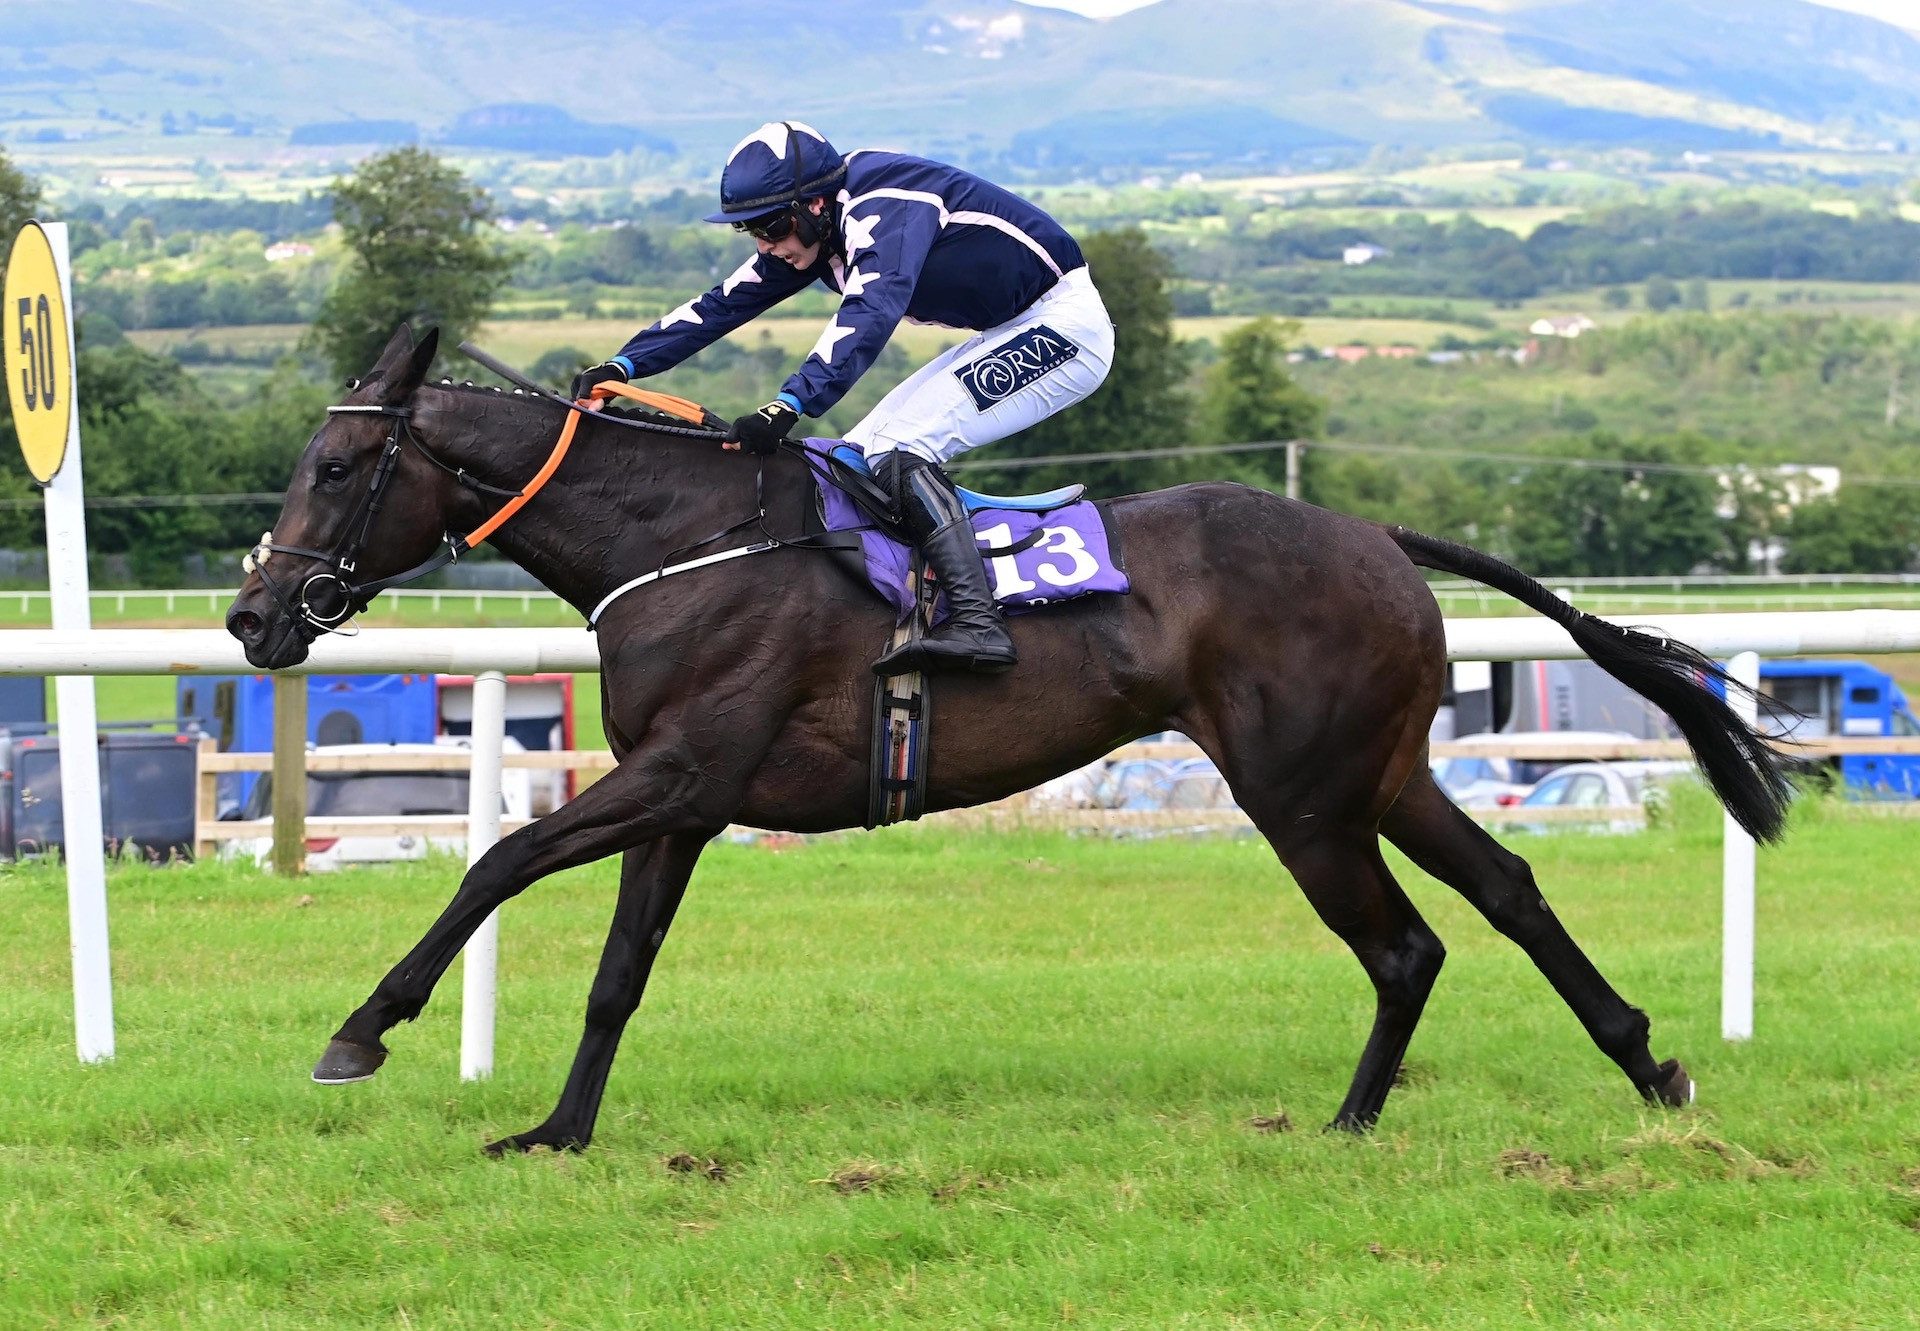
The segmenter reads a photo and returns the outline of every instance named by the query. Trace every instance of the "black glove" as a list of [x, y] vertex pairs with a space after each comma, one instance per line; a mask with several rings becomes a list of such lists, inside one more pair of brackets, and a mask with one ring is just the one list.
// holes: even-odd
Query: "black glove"
[[588, 399], [593, 388], [598, 384], [611, 381], [625, 383], [629, 381], [628, 373], [617, 363], [607, 361], [587, 368], [575, 376], [569, 394], [574, 401], [582, 401]]
[[764, 455], [773, 453], [799, 419], [799, 413], [785, 401], [777, 399], [766, 404], [754, 412], [736, 419], [727, 436], [727, 442], [738, 443], [749, 454]]

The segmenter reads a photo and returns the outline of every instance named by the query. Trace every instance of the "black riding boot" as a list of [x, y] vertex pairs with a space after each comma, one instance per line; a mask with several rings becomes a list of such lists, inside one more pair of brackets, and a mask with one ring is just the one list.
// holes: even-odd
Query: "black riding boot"
[[949, 616], [923, 638], [887, 653], [871, 667], [878, 676], [892, 676], [916, 670], [998, 673], [1012, 668], [1018, 658], [995, 599], [963, 504], [942, 471], [922, 458], [896, 450], [883, 454], [874, 464], [875, 477], [900, 505], [903, 526], [933, 570], [948, 602]]

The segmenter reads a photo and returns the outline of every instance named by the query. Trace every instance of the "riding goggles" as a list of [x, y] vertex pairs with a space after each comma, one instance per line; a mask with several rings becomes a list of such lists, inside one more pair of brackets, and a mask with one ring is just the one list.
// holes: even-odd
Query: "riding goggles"
[[734, 230], [771, 243], [777, 243], [793, 233], [797, 225], [796, 211], [790, 207], [770, 214], [732, 223]]

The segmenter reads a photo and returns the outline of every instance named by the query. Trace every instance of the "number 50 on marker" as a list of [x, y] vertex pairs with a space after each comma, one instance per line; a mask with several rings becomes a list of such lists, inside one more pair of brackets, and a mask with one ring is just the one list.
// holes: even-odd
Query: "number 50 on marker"
[[37, 224], [28, 223], [16, 239], [7, 264], [3, 295], [0, 299], [0, 344], [14, 422], [30, 472], [43, 484], [50, 482], [60, 469], [67, 451], [72, 413], [73, 368], [70, 361], [67, 314], [55, 258], [47, 237]]

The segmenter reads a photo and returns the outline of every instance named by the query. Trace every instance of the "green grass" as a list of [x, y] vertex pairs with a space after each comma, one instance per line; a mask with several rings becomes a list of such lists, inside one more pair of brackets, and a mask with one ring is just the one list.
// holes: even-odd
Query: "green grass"
[[[592, 1152], [487, 1161], [478, 1145], [543, 1118], [565, 1074], [614, 882], [604, 864], [541, 885], [505, 910], [498, 1075], [480, 1086], [457, 1083], [458, 972], [369, 1085], [319, 1089], [305, 1075], [328, 1033], [429, 921], [455, 877], [446, 863], [288, 883], [231, 867], [116, 870], [111, 880], [119, 1049], [111, 1064], [81, 1068], [73, 1057], [62, 881], [46, 868], [0, 875], [11, 928], [1, 963], [0, 1325], [255, 1327], [1393, 1326], [1911, 1327], [1920, 1179], [1909, 827], [1817, 814], [1762, 863], [1758, 1038], [1734, 1047], [1717, 1037], [1718, 821], [1696, 807], [1681, 825], [1623, 838], [1569, 836], [1523, 843], [1558, 911], [1604, 971], [1655, 1018], [1656, 1053], [1686, 1058], [1702, 1085], [1701, 1104], [1680, 1114], [1645, 1109], [1524, 959], [1443, 889], [1397, 863], [1411, 894], [1453, 950], [1381, 1130], [1364, 1141], [1314, 1131], [1339, 1102], [1371, 1014], [1362, 974], [1254, 841], [1107, 843], [1034, 836], [964, 838], [932, 829], [709, 852], [625, 1045]], [[725, 1182], [666, 1167], [681, 1152], [722, 1167]], [[1299, 1130], [1264, 1133], [1249, 1120], [1283, 1112]]]

